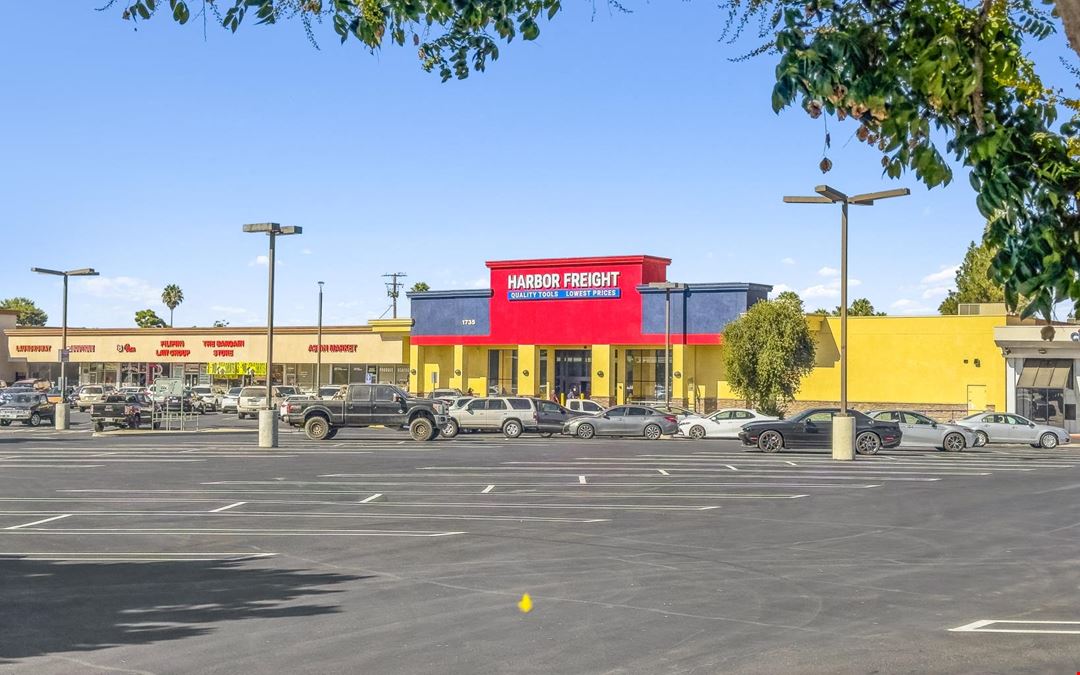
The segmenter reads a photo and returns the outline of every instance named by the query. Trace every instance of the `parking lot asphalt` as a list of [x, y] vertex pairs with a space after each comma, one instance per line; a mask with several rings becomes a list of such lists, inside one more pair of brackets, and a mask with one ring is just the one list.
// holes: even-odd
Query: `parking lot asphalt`
[[[348, 430], [321, 444], [284, 429], [280, 449], [259, 450], [253, 432], [207, 434], [95, 435], [78, 417], [71, 433], [8, 427], [0, 435], [0, 669], [28, 673], [113, 672], [142, 673], [1036, 673], [1080, 671], [1080, 471], [1078, 450], [990, 447], [955, 454], [901, 449], [837, 464], [823, 451], [763, 455], [727, 441], [518, 439], [473, 435], [421, 444], [391, 430]], [[205, 426], [233, 426], [236, 418], [208, 415]], [[518, 608], [524, 593], [532, 598], [531, 612]]]

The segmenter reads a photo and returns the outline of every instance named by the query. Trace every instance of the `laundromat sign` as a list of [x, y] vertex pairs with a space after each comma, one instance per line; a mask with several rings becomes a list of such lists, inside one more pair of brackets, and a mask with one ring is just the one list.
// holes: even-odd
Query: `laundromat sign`
[[510, 301], [527, 300], [596, 299], [619, 298], [622, 290], [618, 287], [620, 271], [595, 271], [586, 272], [511, 274], [507, 278], [507, 296]]

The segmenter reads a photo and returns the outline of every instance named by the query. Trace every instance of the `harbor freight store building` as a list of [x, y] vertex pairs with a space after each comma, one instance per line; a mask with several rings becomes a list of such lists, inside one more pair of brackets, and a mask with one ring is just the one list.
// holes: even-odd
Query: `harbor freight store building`
[[665, 398], [664, 361], [667, 309], [670, 305], [672, 400], [716, 399], [702, 383], [719, 379], [721, 334], [725, 326], [758, 301], [766, 299], [771, 286], [754, 283], [700, 283], [664, 289], [669, 259], [645, 255], [629, 256], [499, 261], [487, 262], [491, 280], [489, 289], [409, 292], [413, 321], [410, 352], [410, 386], [416, 393], [446, 387], [482, 394], [514, 393], [548, 398], [585, 396], [606, 405], [632, 400], [661, 400]]
[[[183, 377], [188, 385], [238, 386], [266, 382], [266, 331], [265, 327], [227, 328], [124, 328], [114, 329], [68, 328], [68, 379], [73, 383], [147, 386], [158, 377]], [[368, 325], [323, 327], [321, 342], [321, 385], [373, 382], [408, 384], [408, 339], [409, 319], [371, 321]], [[56, 382], [60, 381], [61, 329], [7, 326], [3, 330], [6, 361], [0, 365], [0, 378], [9, 382], [27, 377]], [[310, 389], [316, 382], [315, 372], [320, 350], [318, 331], [316, 327], [275, 327], [273, 382]]]

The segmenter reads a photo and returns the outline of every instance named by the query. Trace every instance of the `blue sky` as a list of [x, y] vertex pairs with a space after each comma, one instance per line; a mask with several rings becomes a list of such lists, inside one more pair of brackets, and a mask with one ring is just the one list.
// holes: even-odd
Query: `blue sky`
[[[572, 3], [530, 43], [513, 42], [486, 73], [446, 83], [420, 69], [412, 47], [371, 54], [353, 41], [341, 46], [326, 26], [316, 51], [297, 22], [266, 29], [250, 24], [233, 36], [211, 25], [205, 40], [200, 21], [179, 28], [164, 16], [134, 28], [114, 12], [95, 12], [103, 1], [79, 0], [61, 3], [4, 3], [0, 8], [0, 88], [0, 225], [8, 253], [0, 274], [0, 296], [29, 295], [59, 322], [61, 293], [55, 280], [29, 273], [29, 267], [96, 267], [103, 276], [73, 283], [70, 324], [131, 327], [135, 310], [150, 306], [165, 317], [159, 291], [167, 282], [181, 285], [187, 299], [176, 312], [176, 325], [206, 325], [219, 318], [240, 326], [265, 322], [266, 239], [241, 233], [241, 223], [271, 221], [305, 227], [303, 236], [279, 240], [277, 322], [313, 324], [318, 279], [326, 282], [326, 323], [363, 323], [388, 307], [381, 273], [403, 271], [437, 289], [485, 286], [488, 259], [648, 253], [673, 258], [668, 278], [683, 281], [754, 281], [799, 290], [809, 309], [838, 304], [839, 214], [835, 207], [784, 205], [782, 194], [808, 194], [824, 180], [852, 193], [909, 185], [913, 195], [851, 212], [851, 291], [890, 313], [933, 313], [952, 281], [951, 271], [983, 226], [965, 177], [929, 192], [909, 177], [897, 182], [882, 178], [878, 155], [852, 139], [855, 125], [832, 122], [832, 173], [820, 174], [823, 126], [797, 110], [774, 115], [770, 108], [772, 57], [729, 63], [741, 50], [717, 42], [724, 16], [709, 2], [638, 3], [633, 14], [610, 14], [602, 4]], [[1057, 56], [1074, 58], [1060, 34], [1033, 49], [1037, 65], [1049, 83], [1071, 84]]]

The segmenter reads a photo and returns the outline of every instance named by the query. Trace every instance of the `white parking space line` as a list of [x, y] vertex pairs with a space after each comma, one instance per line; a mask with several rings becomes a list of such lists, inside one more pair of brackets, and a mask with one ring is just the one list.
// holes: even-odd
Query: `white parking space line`
[[219, 513], [248, 503], [244, 501], [240, 501], [232, 504], [215, 509], [211, 510], [210, 513]]
[[[987, 619], [977, 621], [955, 628], [949, 629], [950, 632], [999, 633], [1040, 634], [1057, 634], [1080, 635], [1080, 621], [1021, 620], [991, 620]], [[1067, 626], [1072, 627], [1065, 629], [1053, 629], [1049, 626]], [[1046, 626], [1039, 628], [1027, 628], [1023, 626]], [[992, 625], [1001, 627], [987, 628]]]
[[586, 478], [584, 475], [580, 475], [579, 474], [578, 479], [579, 484], [587, 484]]
[[223, 552], [185, 552], [181, 553], [159, 552], [120, 552], [103, 551], [99, 552], [0, 552], [0, 560], [19, 560], [65, 562], [185, 562], [235, 561], [275, 557], [277, 553]]
[[360, 501], [360, 503], [368, 503], [373, 501], [381, 497], [382, 497], [382, 493], [376, 493]]
[[82, 465], [62, 464], [23, 464], [17, 465], [4, 463], [0, 465], [0, 471], [11, 469], [75, 469], [100, 468], [105, 465], [100, 464], [86, 464]]
[[663, 469], [657, 469], [658, 472], [662, 475], [666, 476], [670, 476], [670, 473]]
[[428, 538], [467, 534], [463, 531], [447, 531], [341, 530], [334, 529], [314, 530], [280, 529], [238, 529], [216, 528], [176, 528], [158, 527], [156, 528], [93, 528], [71, 529], [23, 529], [11, 531], [3, 530], [8, 534], [49, 535], [67, 536], [105, 535], [114, 536], [133, 535], [140, 536], [156, 534], [190, 536], [194, 535], [211, 536], [342, 536], [365, 537], [415, 537]]
[[488, 484], [481, 493], [483, 494], [487, 494], [491, 492], [494, 489], [495, 485], [493, 484]]
[[736, 467], [730, 464], [728, 464], [724, 465], [732, 471], [739, 471]]
[[[795, 472], [789, 470], [749, 473], [742, 472], [742, 477], [763, 479], [774, 478], [818, 479], [933, 482], [942, 479], [917, 476], [987, 476], [989, 472], [946, 473], [938, 472], [886, 472], [876, 471], [861, 475], [857, 472], [812, 471], [802, 472]], [[575, 475], [564, 473], [543, 473], [539, 471], [548, 467], [538, 467], [534, 469], [526, 467], [450, 467], [418, 467], [421, 470], [463, 471], [451, 473], [429, 473], [425, 475], [436, 477], [471, 476], [504, 476], [509, 472], [516, 471], [521, 475], [530, 475], [522, 472], [532, 471], [532, 476], [553, 477], [565, 477]], [[652, 472], [642, 468], [632, 473], [605, 473], [603, 477], [640, 477], [655, 476]], [[668, 471], [677, 471], [681, 473], [706, 473], [717, 474], [717, 470], [696, 468], [678, 469], [669, 466]], [[416, 474], [380, 474], [384, 476], [411, 476]], [[226, 484], [229, 482], [220, 481], [203, 484]], [[629, 469], [613, 469], [616, 471]], [[723, 474], [730, 475], [726, 470]]]
[[[256, 518], [301, 519], [357, 519], [380, 520], [456, 520], [530, 522], [590, 523], [608, 522], [608, 518], [593, 518], [546, 516], [494, 515], [457, 514], [447, 513], [378, 513], [370, 512], [360, 513], [285, 511], [246, 511], [214, 514], [215, 518], [231, 518], [235, 519]], [[117, 517], [130, 518], [134, 516], [157, 518], [191, 518], [208, 517], [215, 512], [189, 511], [82, 511], [72, 515], [88, 516], [94, 518], [104, 518]], [[28, 514], [43, 515], [51, 512], [34, 512], [0, 512], [0, 515]], [[687, 506], [685, 510], [699, 510], [700, 506]]]
[[4, 528], [6, 530], [17, 530], [34, 526], [70, 517], [73, 514], [67, 513], [31, 522]]

